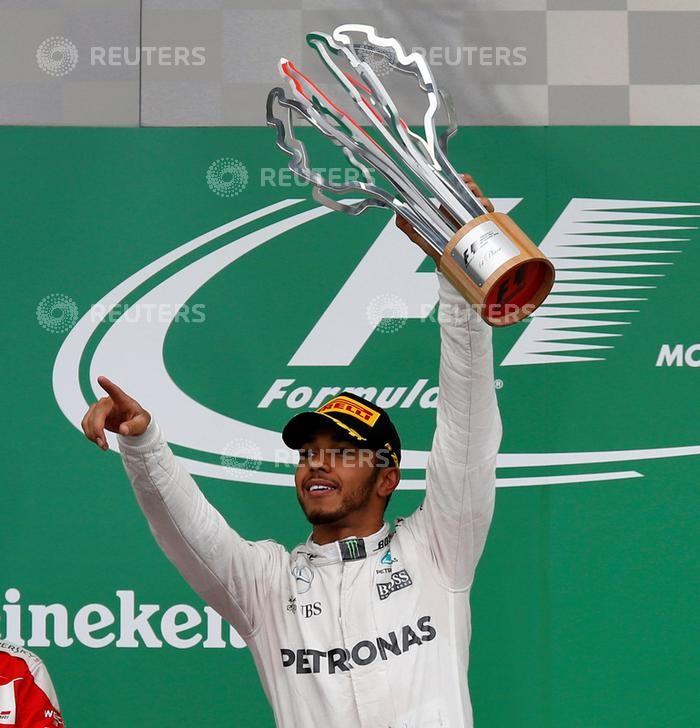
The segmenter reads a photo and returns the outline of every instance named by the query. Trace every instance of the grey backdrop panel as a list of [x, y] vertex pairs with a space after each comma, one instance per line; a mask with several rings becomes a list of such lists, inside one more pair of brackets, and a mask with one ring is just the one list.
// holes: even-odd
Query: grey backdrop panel
[[[266, 92], [280, 81], [276, 67], [280, 55], [288, 56], [323, 81], [324, 73], [303, 40], [309, 30], [329, 30], [341, 22], [366, 22], [400, 38], [407, 47], [424, 49], [439, 80], [454, 96], [460, 123], [495, 125], [598, 124], [697, 124], [700, 118], [700, 0], [433, 0], [405, 0], [400, 3], [377, 0], [126, 0], [63, 0], [59, 2], [6, 0], [0, 7], [0, 124], [138, 126], [263, 125]], [[408, 89], [397, 92], [398, 101], [410, 123], [420, 118], [420, 98]]]

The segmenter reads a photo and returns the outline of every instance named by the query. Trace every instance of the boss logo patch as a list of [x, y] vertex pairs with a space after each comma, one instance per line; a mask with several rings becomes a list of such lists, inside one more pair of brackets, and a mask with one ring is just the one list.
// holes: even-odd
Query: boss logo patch
[[404, 569], [393, 573], [389, 582], [381, 582], [376, 584], [379, 596], [382, 601], [387, 598], [394, 592], [406, 588], [412, 585], [412, 580], [407, 571]]

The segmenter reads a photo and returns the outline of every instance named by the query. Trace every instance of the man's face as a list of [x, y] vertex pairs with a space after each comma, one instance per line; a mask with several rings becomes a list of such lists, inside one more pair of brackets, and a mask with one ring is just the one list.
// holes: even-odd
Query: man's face
[[374, 452], [359, 448], [356, 442], [343, 439], [331, 430], [321, 430], [311, 436], [300, 448], [300, 459], [295, 475], [296, 495], [308, 520], [314, 525], [326, 524], [349, 525], [353, 515], [370, 509], [377, 479], [381, 472], [374, 465]]

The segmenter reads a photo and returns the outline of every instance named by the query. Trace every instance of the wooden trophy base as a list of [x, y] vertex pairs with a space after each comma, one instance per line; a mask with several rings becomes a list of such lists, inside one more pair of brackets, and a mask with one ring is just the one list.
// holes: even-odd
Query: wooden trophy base
[[456, 232], [437, 261], [438, 268], [473, 307], [477, 309], [484, 320], [492, 326], [505, 326], [518, 322], [532, 313], [544, 300], [553, 287], [555, 272], [552, 264], [508, 215], [496, 212], [487, 213], [472, 220]]

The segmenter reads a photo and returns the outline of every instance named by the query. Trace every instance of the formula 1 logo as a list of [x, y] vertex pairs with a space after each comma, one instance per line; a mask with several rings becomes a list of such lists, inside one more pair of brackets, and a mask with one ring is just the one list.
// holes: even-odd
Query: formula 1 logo
[[604, 361], [615, 347], [615, 342], [642, 312], [649, 293], [662, 284], [664, 271], [689, 242], [688, 232], [697, 230], [696, 214], [670, 213], [661, 211], [673, 207], [697, 209], [698, 205], [689, 203], [596, 199], [572, 199], [539, 247], [552, 261], [557, 270], [555, 287], [545, 302], [532, 316], [529, 324], [502, 362], [504, 366], [555, 364]]
[[[301, 199], [287, 199], [254, 211], [200, 235], [138, 270], [95, 303], [67, 334], [54, 364], [53, 385], [57, 404], [77, 429], [89, 403], [103, 394], [95, 384], [97, 374], [106, 374], [152, 410], [188, 472], [226, 481], [293, 486], [292, 467], [280, 468], [281, 453], [289, 453], [279, 434], [286, 420], [302, 408], [316, 409], [344, 388], [417, 423], [433, 423], [438, 390], [434, 367], [423, 369], [404, 353], [425, 351], [424, 334], [436, 329], [437, 280], [433, 272], [424, 269], [425, 253], [405, 240], [390, 218], [354, 265], [346, 267], [330, 289], [327, 275], [320, 291], [315, 278], [304, 281], [302, 268], [291, 282], [287, 269], [265, 267], [266, 289], [300, 284], [312, 316], [291, 316], [284, 324], [270, 318], [267, 308], [246, 300], [237, 302], [241, 315], [230, 322], [254, 320], [253, 335], [230, 332], [232, 357], [242, 350], [254, 350], [269, 332], [269, 356], [256, 358], [255, 372], [235, 386], [256, 399], [237, 412], [218, 411], [190, 395], [168, 369], [165, 343], [176, 313], [224, 271], [228, 273], [297, 232], [303, 238], [331, 212]], [[608, 481], [643, 477], [638, 462], [700, 454], [700, 445], [670, 419], [653, 430], [643, 429], [643, 414], [629, 412], [630, 402], [642, 402], [642, 396], [617, 396], [626, 386], [655, 399], [652, 404], [657, 420], [670, 412], [666, 398], [691, 403], [682, 382], [672, 396], [650, 378], [677, 367], [657, 366], [656, 361], [690, 362], [682, 373], [694, 373], [696, 340], [674, 341], [667, 330], [669, 297], [690, 288], [670, 281], [675, 274], [700, 264], [695, 243], [697, 202], [571, 198], [540, 245], [559, 270], [552, 295], [528, 322], [494, 334], [495, 359], [502, 409], [519, 444], [499, 456], [498, 468], [511, 470], [497, 481], [500, 487]], [[364, 314], [379, 290], [401, 298], [407, 324], [388, 336], [374, 336], [380, 321]], [[405, 443], [403, 488], [422, 489], [430, 442]], [[136, 320], [95, 316], [95, 310], [110, 312], [137, 295], [139, 305], [168, 307], [173, 316]], [[228, 468], [219, 457], [231, 441], [255, 442], [259, 469]], [[550, 420], [574, 421], [578, 451], [569, 451], [571, 437], [558, 444], [555, 437], [565, 429], [545, 426]], [[643, 354], [650, 362], [639, 382], [629, 382], [630, 363]], [[377, 345], [387, 348], [384, 371], [363, 362]], [[656, 351], [638, 353], [649, 344], [645, 331], [653, 320], [659, 328]], [[522, 198], [494, 198], [495, 209], [509, 214]], [[547, 405], [523, 399], [536, 381]], [[560, 374], [575, 366], [577, 387], [574, 392]], [[360, 364], [378, 381], [357, 381]], [[123, 351], [139, 351], [138, 367]], [[658, 353], [662, 344], [669, 349], [666, 358]], [[405, 355], [395, 360], [399, 347]]]

